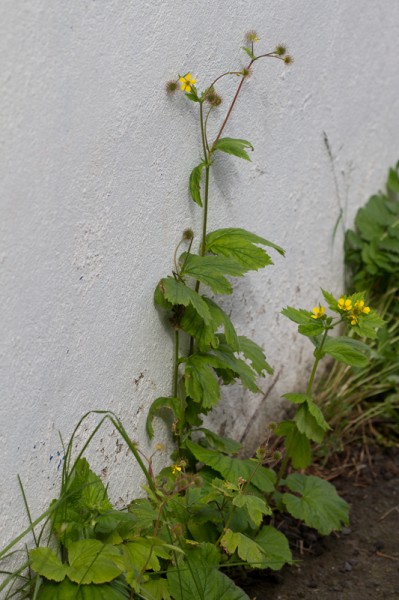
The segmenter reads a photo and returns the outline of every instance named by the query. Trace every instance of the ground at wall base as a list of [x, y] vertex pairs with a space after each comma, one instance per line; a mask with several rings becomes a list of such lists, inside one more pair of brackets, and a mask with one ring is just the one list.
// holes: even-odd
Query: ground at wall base
[[399, 449], [391, 449], [383, 453], [378, 451], [370, 457], [364, 457], [364, 462], [356, 461], [356, 472], [352, 471], [351, 476], [342, 476], [333, 481], [339, 492], [351, 505], [351, 518], [350, 527], [337, 534], [324, 538], [319, 537], [311, 530], [287, 523], [295, 547], [294, 556], [299, 561], [296, 567], [285, 568], [279, 573], [259, 574], [250, 581], [240, 583], [252, 600], [369, 600], [393, 600], [399, 597]]

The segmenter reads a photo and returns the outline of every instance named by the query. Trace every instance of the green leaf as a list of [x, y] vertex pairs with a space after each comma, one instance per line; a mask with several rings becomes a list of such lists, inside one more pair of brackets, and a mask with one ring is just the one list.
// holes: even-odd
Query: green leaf
[[259, 389], [256, 383], [256, 374], [246, 362], [235, 356], [231, 349], [224, 341], [223, 336], [218, 335], [220, 342], [218, 348], [213, 350], [213, 355], [217, 357], [221, 369], [226, 369], [231, 371], [234, 376], [239, 378], [244, 387], [256, 393]]
[[273, 370], [271, 366], [267, 363], [265, 355], [262, 348], [250, 339], [245, 336], [239, 336], [238, 338], [240, 351], [244, 354], [245, 358], [249, 360], [253, 368], [259, 375], [263, 375], [265, 371], [270, 374], [273, 374]]
[[202, 170], [205, 166], [205, 162], [202, 162], [192, 170], [190, 177], [189, 184], [190, 193], [192, 198], [195, 203], [202, 207], [202, 203], [200, 191]]
[[273, 491], [276, 477], [275, 473], [269, 469], [259, 465], [257, 462], [250, 459], [243, 460], [223, 455], [218, 451], [214, 451], [203, 447], [190, 441], [186, 441], [186, 445], [198, 461], [202, 462], [221, 474], [227, 480], [236, 484], [240, 477], [248, 481], [250, 480], [253, 485], [265, 493], [269, 493]]
[[311, 398], [307, 395], [302, 393], [285, 393], [287, 394], [283, 394], [283, 397], [295, 404], [301, 404], [308, 401]]
[[158, 397], [151, 405], [147, 417], [146, 424], [146, 428], [148, 436], [152, 439], [154, 435], [154, 432], [152, 424], [154, 418], [158, 412], [163, 409], [167, 409], [172, 412], [175, 419], [179, 420], [181, 417], [181, 402], [177, 398], [173, 397]]
[[211, 448], [218, 451], [229, 454], [237, 454], [242, 447], [242, 444], [232, 439], [225, 437], [220, 436], [213, 432], [203, 427], [197, 429], [202, 432]]
[[198, 349], [201, 352], [206, 352], [211, 348], [217, 348], [219, 344], [219, 341], [215, 334], [215, 331], [218, 327], [212, 319], [209, 323], [205, 322], [195, 309], [190, 306], [188, 306], [185, 311], [179, 322], [180, 327], [183, 331], [196, 340]]
[[141, 588], [140, 588], [144, 595], [144, 597], [150, 600], [172, 600], [169, 590], [168, 580], [160, 577], [154, 577], [148, 581], [141, 584]]
[[270, 247], [284, 255], [283, 249], [266, 239], [239, 228], [224, 228], [209, 233], [206, 238], [206, 251], [215, 254], [231, 258], [237, 261], [246, 271], [251, 270], [257, 270], [266, 266], [272, 264], [271, 258], [259, 245]]
[[[220, 388], [214, 372], [211, 366], [212, 358], [210, 355], [200, 354], [194, 354], [185, 360], [185, 385], [187, 394], [195, 402], [199, 403], [205, 408], [209, 408], [213, 406], [218, 402], [220, 395]], [[218, 366], [219, 362], [213, 357], [214, 365]]]
[[390, 170], [389, 168], [389, 173], [388, 177], [387, 184], [388, 189], [392, 191], [392, 192], [399, 193], [399, 175], [397, 171], [391, 168]]
[[237, 351], [239, 348], [238, 338], [234, 327], [229, 317], [222, 308], [211, 299], [204, 296], [204, 299], [208, 306], [210, 312], [213, 325], [215, 327], [215, 331], [221, 326], [223, 326], [225, 335], [226, 341], [233, 351]]
[[131, 502], [128, 508], [129, 512], [136, 518], [137, 524], [141, 530], [149, 528], [153, 529], [154, 523], [157, 519], [158, 515], [158, 511], [151, 503], [147, 498], [138, 498]]
[[220, 256], [202, 256], [191, 254], [183, 253], [179, 260], [182, 267], [181, 276], [190, 276], [211, 288], [214, 293], [219, 294], [230, 294], [232, 291], [231, 283], [226, 279], [225, 275], [238, 276], [242, 276], [244, 272], [241, 265], [232, 259]]
[[299, 325], [298, 332], [303, 335], [310, 337], [321, 335], [325, 331], [325, 327], [323, 323], [320, 319], [314, 319], [313, 322], [305, 325]]
[[351, 338], [342, 336], [334, 338], [328, 337], [325, 340], [323, 346], [323, 354], [327, 354], [339, 361], [357, 367], [363, 367], [367, 365], [369, 361], [367, 357], [364, 355], [364, 351], [367, 350], [367, 346]]
[[251, 59], [254, 59], [255, 57], [253, 53], [249, 47], [244, 46], [240, 48], [243, 50], [244, 50]]
[[264, 553], [265, 567], [274, 570], [279, 570], [286, 564], [292, 564], [292, 555], [290, 549], [288, 540], [285, 535], [273, 527], [271, 526], [264, 526], [254, 540], [261, 547]]
[[31, 560], [31, 567], [35, 572], [49, 580], [60, 582], [65, 578], [68, 570], [68, 566], [62, 563], [59, 557], [55, 553], [54, 551], [47, 547], [39, 547], [29, 551], [29, 556]]
[[299, 431], [304, 434], [307, 438], [319, 443], [323, 440], [325, 431], [324, 427], [321, 427], [315, 417], [311, 413], [309, 409], [307, 404], [302, 404], [296, 413], [294, 419], [296, 424]]
[[262, 548], [258, 543], [244, 534], [239, 532], [234, 532], [229, 528], [225, 530], [220, 542], [221, 545], [228, 554], [233, 554], [237, 551], [238, 556], [244, 561], [248, 563], [255, 568], [265, 568], [265, 556]]
[[161, 280], [160, 286], [165, 298], [173, 305], [180, 305], [187, 306], [191, 304], [205, 322], [209, 323], [211, 319], [210, 313], [207, 305], [201, 295], [191, 288], [180, 281], [175, 280], [173, 277], [168, 276], [168, 277]]
[[285, 450], [291, 461], [294, 468], [301, 469], [308, 467], [310, 465], [312, 457], [310, 443], [306, 435], [300, 432], [294, 422], [286, 421], [282, 421], [279, 425], [276, 431], [276, 435], [282, 435], [285, 439]]
[[312, 319], [312, 313], [303, 309], [296, 309], [292, 307], [285, 307], [280, 313], [289, 318], [292, 321], [300, 325], [306, 325], [313, 324], [314, 319]]
[[253, 495], [244, 494], [240, 494], [235, 496], [232, 502], [233, 505], [239, 508], [244, 508], [246, 511], [251, 522], [253, 527], [256, 528], [260, 526], [264, 515], [271, 515], [272, 513], [271, 509], [263, 499]]
[[334, 486], [326, 481], [314, 476], [307, 476], [299, 474], [292, 474], [287, 477], [285, 481], [286, 486], [297, 495], [285, 493], [282, 498], [285, 505], [289, 513], [296, 518], [305, 522], [308, 526], [317, 529], [321, 535], [328, 535], [334, 530], [341, 530], [342, 524], [349, 525], [349, 506], [343, 499], [339, 497]]
[[375, 339], [378, 334], [378, 329], [384, 326], [385, 322], [378, 314], [375, 310], [371, 310], [371, 312], [367, 315], [359, 315], [357, 325], [352, 326], [353, 330], [361, 337], [367, 337], [371, 339]]
[[131, 591], [127, 588], [126, 584], [115, 582], [99, 585], [94, 584], [81, 586], [66, 579], [60, 583], [55, 583], [44, 580], [41, 585], [37, 596], [37, 600], [128, 600], [131, 596]]
[[254, 149], [251, 143], [245, 140], [239, 139], [229, 138], [220, 138], [216, 144], [213, 148], [214, 151], [218, 150], [226, 153], [249, 161], [251, 160], [248, 154], [245, 149]]
[[122, 558], [120, 551], [111, 544], [103, 544], [101, 541], [93, 539], [84, 539], [70, 544], [68, 550], [68, 557], [70, 565], [68, 572], [69, 579], [76, 583], [82, 584], [97, 583], [95, 584], [110, 582], [121, 574], [123, 570], [121, 566]]
[[250, 600], [246, 593], [236, 586], [232, 580], [218, 570], [219, 553], [213, 544], [202, 544], [197, 548], [186, 551], [186, 563], [181, 563], [175, 566], [169, 567], [167, 577], [171, 594], [175, 600]]
[[310, 399], [308, 399], [307, 403], [307, 407], [310, 413], [314, 418], [319, 426], [320, 427], [325, 431], [327, 431], [331, 428], [325, 419], [323, 414], [320, 408]]

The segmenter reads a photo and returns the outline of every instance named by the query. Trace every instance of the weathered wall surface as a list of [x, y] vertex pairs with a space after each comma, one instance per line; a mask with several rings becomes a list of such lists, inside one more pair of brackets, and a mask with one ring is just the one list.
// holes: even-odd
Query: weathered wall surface
[[[186, 177], [201, 153], [195, 107], [179, 95], [172, 100], [164, 94], [164, 82], [182, 71], [196, 74], [200, 88], [224, 70], [244, 64], [245, 55], [239, 50], [245, 30], [257, 28], [266, 51], [279, 42], [287, 43], [296, 60], [290, 69], [275, 61], [259, 62], [236, 108], [227, 134], [251, 140], [255, 148], [252, 164], [228, 156], [218, 158], [212, 177], [210, 227], [242, 226], [269, 238], [286, 248], [287, 258], [276, 257], [275, 265], [238, 283], [235, 299], [226, 303], [240, 330], [264, 346], [277, 375], [267, 399], [230, 390], [213, 419], [214, 425], [251, 443], [260, 439], [266, 418], [277, 414], [280, 394], [302, 383], [312, 349], [295, 336], [295, 327], [278, 315], [284, 304], [311, 307], [320, 300], [319, 286], [340, 293], [342, 281], [342, 227], [333, 244], [332, 231], [342, 205], [346, 226], [369, 194], [383, 185], [387, 167], [398, 158], [399, 120], [399, 3], [380, 0], [299, 0], [295, 2], [270, 0], [112, 1], [2, 0], [0, 7], [0, 78], [1, 218], [0, 222], [1, 366], [0, 450], [2, 469], [0, 503], [3, 542], [22, 528], [24, 510], [15, 475], [20, 472], [34, 516], [42, 510], [58, 490], [62, 452], [58, 429], [67, 440], [80, 415], [91, 409], [111, 409], [119, 415], [144, 450], [148, 449], [143, 424], [152, 399], [170, 392], [172, 353], [170, 336], [151, 302], [155, 283], [172, 268], [172, 254], [183, 228], [191, 225], [199, 235], [200, 211], [188, 198]], [[93, 465], [109, 479], [114, 497], [125, 501], [138, 493], [138, 473], [111, 427], [106, 428], [92, 448]], [[340, 193], [338, 200], [330, 163], [322, 138], [326, 130], [333, 150]], [[219, 111], [222, 118], [233, 87], [221, 87], [225, 102]], [[271, 378], [260, 383], [266, 393], [272, 384]], [[167, 436], [159, 427], [157, 441]]]

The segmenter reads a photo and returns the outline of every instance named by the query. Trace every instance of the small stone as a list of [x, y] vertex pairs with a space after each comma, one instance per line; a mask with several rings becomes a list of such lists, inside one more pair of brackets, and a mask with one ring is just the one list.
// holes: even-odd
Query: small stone
[[350, 535], [352, 532], [351, 528], [347, 527], [343, 527], [341, 531], [342, 534], [345, 535]]
[[346, 561], [344, 567], [346, 572], [347, 570], [348, 572], [352, 571], [352, 564], [348, 561]]

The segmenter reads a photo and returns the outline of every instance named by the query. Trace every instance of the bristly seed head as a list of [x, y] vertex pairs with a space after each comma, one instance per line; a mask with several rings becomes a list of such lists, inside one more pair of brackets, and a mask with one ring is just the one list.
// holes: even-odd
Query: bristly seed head
[[275, 53], [279, 55], [279, 56], [283, 56], [286, 54], [287, 50], [286, 46], [282, 44], [280, 44], [276, 46]]
[[174, 80], [171, 80], [167, 82], [165, 86], [166, 91], [168, 94], [172, 94], [178, 90], [178, 82]]
[[249, 30], [245, 35], [245, 39], [247, 43], [252, 43], [260, 41], [260, 39], [258, 36], [257, 32], [254, 30]]
[[286, 55], [283, 60], [284, 60], [284, 63], [288, 65], [292, 64], [294, 61], [294, 60], [291, 55]]
[[205, 95], [205, 99], [212, 107], [216, 107], [220, 105], [222, 103], [222, 99], [220, 95], [215, 92], [214, 88], [210, 88], [206, 91]]
[[252, 73], [252, 70], [245, 67], [244, 67], [241, 72], [241, 73], [244, 78], [248, 78], [251, 77]]
[[189, 241], [193, 239], [194, 237], [194, 233], [192, 229], [188, 228], [184, 230], [182, 236], [183, 240], [187, 240]]

